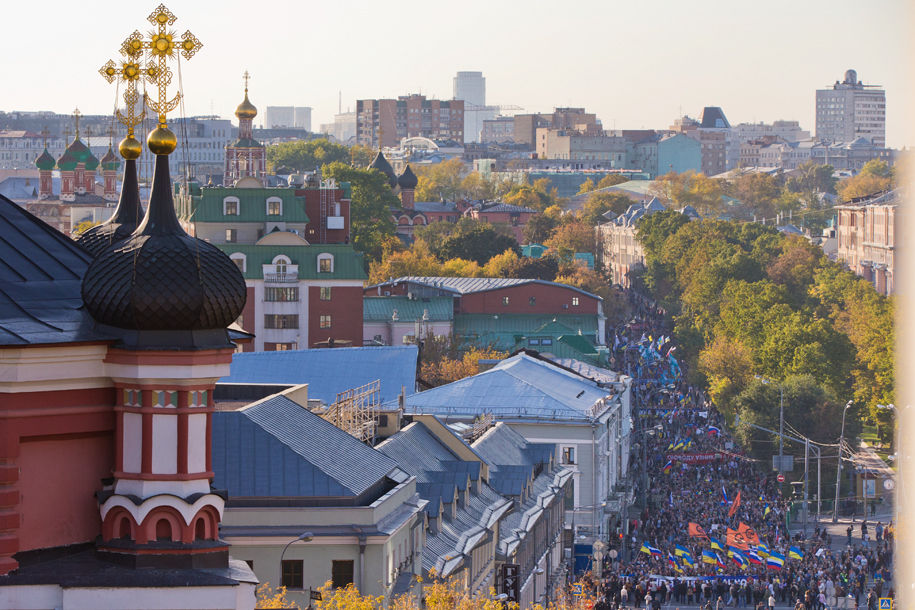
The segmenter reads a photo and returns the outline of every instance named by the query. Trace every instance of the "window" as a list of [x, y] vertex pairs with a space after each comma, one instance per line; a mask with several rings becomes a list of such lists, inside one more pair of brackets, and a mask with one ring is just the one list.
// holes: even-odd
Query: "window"
[[335, 589], [345, 587], [353, 582], [353, 574], [354, 564], [353, 560], [334, 560], [332, 563], [332, 587]]
[[574, 306], [578, 306], [579, 304], [579, 297], [572, 297], [572, 305]]
[[277, 216], [282, 215], [282, 200], [276, 197], [272, 197], [267, 199], [266, 206], [266, 212], [268, 216]]
[[288, 315], [266, 314], [264, 317], [264, 328], [269, 329], [295, 329], [299, 328], [298, 319], [298, 315]]
[[323, 253], [318, 255], [318, 272], [323, 273], [332, 273], [334, 269], [333, 267], [334, 263], [333, 255], [327, 253]]
[[538, 338], [532, 338], [528, 340], [528, 344], [532, 346], [539, 346], [540, 344], [540, 339]]
[[321, 286], [320, 289], [320, 300], [325, 301], [330, 301], [332, 297], [331, 294], [331, 287], [327, 286]]
[[562, 447], [562, 464], [575, 464], [575, 447]]
[[244, 273], [246, 269], [246, 256], [241, 253], [235, 253], [229, 256], [233, 262], [242, 273]]
[[553, 342], [552, 338], [542, 338], [541, 341], [541, 345], [546, 346], [551, 346]]
[[321, 329], [331, 328], [332, 322], [331, 315], [327, 314], [322, 314], [324, 315], [320, 315], [319, 321], [319, 325]]
[[266, 287], [264, 300], [267, 302], [294, 302], [299, 300], [299, 292], [297, 287]]
[[535, 296], [531, 296], [530, 298], [529, 296], [529, 305], [534, 306], [536, 303], [536, 298]]
[[240, 203], [238, 198], [234, 197], [228, 197], [223, 200], [224, 211], [224, 215], [234, 215], [236, 216], [240, 214]]
[[226, 237], [225, 239], [227, 243], [235, 243], [237, 240], [237, 229], [226, 229], [225, 233]]
[[289, 589], [303, 589], [303, 560], [282, 560], [282, 570], [281, 585]]
[[505, 306], [509, 305], [510, 301], [510, 297], [506, 296], [503, 296], [502, 299], [502, 305]]

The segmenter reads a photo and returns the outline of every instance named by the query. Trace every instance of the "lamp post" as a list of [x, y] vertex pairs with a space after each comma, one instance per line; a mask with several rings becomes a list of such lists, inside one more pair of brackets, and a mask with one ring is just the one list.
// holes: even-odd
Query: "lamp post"
[[280, 580], [282, 583], [282, 566], [284, 558], [285, 553], [289, 547], [294, 543], [300, 541], [306, 542], [310, 542], [313, 538], [314, 534], [310, 531], [306, 531], [301, 534], [295, 538], [291, 540], [285, 545], [281, 554], [281, 576]]
[[840, 478], [842, 467], [842, 458], [844, 438], [844, 430], [846, 413], [848, 408], [852, 406], [853, 401], [849, 400], [846, 404], [843, 410], [838, 452], [838, 457], [836, 481], [834, 510], [832, 520], [833, 524], [837, 522], [838, 514], [838, 508], [840, 485]]

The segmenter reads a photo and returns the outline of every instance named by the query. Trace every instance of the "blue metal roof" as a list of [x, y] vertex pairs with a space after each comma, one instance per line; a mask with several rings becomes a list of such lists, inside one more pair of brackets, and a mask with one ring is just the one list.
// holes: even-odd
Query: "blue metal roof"
[[106, 340], [113, 338], [96, 330], [94, 321], [84, 308], [81, 293], [82, 279], [92, 259], [88, 252], [67, 237], [0, 194], [0, 345], [49, 344]]
[[406, 397], [405, 410], [409, 413], [430, 413], [443, 417], [470, 418], [491, 412], [497, 420], [524, 419], [537, 419], [587, 422], [591, 420], [594, 405], [610, 394], [610, 390], [600, 389], [596, 383], [544, 361], [520, 353], [501, 362], [493, 368], [473, 376]]
[[213, 417], [213, 456], [214, 484], [217, 488], [226, 489], [230, 497], [353, 497], [361, 495], [387, 478], [406, 479], [394, 461], [284, 396], [275, 395], [236, 411], [216, 411]]
[[221, 379], [219, 383], [264, 384], [282, 384], [293, 385], [307, 383], [309, 398], [322, 400], [327, 404], [334, 403], [337, 393], [380, 379], [381, 402], [397, 399], [403, 385], [408, 394], [415, 389], [416, 369], [418, 350], [415, 345], [398, 346], [362, 347], [238, 353], [234, 354], [229, 376]]

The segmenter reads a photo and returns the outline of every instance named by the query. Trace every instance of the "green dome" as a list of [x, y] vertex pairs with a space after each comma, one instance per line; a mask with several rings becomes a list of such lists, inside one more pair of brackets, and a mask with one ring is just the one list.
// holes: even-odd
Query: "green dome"
[[43, 152], [36, 160], [35, 163], [39, 170], [53, 170], [56, 164], [55, 160], [49, 153], [46, 146]]
[[63, 171], [71, 171], [75, 170], [77, 165], [80, 161], [68, 148], [58, 160], [57, 163], [58, 168]]
[[88, 156], [85, 161], [85, 166], [87, 170], [95, 170], [99, 166], [99, 162], [98, 158], [94, 156], [88, 148], [89, 152]]
[[110, 145], [108, 150], [101, 160], [101, 165], [103, 170], [117, 170], [119, 166], [120, 159], [112, 150]]
[[82, 143], [80, 139], [75, 138], [67, 148], [65, 154], [69, 153], [76, 163], [83, 163], [88, 166], [90, 159], [95, 160], [97, 167], [97, 161], [86, 145]]

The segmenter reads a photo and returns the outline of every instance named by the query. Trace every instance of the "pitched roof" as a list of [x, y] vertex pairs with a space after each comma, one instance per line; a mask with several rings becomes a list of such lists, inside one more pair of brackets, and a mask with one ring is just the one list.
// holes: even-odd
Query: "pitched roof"
[[598, 296], [573, 286], [544, 280], [511, 278], [481, 278], [447, 277], [403, 276], [398, 278], [370, 286], [370, 288], [395, 283], [414, 283], [462, 295], [528, 284], [536, 284], [554, 286], [571, 290], [596, 299], [603, 299]]
[[241, 353], [234, 354], [229, 376], [221, 379], [219, 383], [258, 384], [278, 384], [293, 385], [307, 383], [310, 398], [319, 399], [328, 404], [335, 402], [337, 393], [380, 379], [380, 400], [385, 401], [396, 399], [403, 386], [409, 394], [415, 386], [417, 353], [417, 346], [354, 347], [343, 348]]
[[400, 322], [415, 322], [423, 319], [424, 314], [428, 313], [428, 321], [448, 321], [453, 320], [453, 297], [435, 297], [419, 300], [409, 298], [405, 296], [371, 297], [366, 296], [363, 302], [363, 321], [391, 321], [395, 309]]
[[467, 378], [406, 397], [404, 409], [408, 412], [436, 414], [443, 417], [466, 418], [492, 413], [496, 420], [527, 419], [574, 421], [590, 421], [597, 403], [608, 396], [610, 391], [599, 388], [596, 383], [571, 372], [523, 353], [519, 353], [501, 362], [491, 369]]
[[528, 207], [498, 202], [493, 204], [484, 205], [479, 208], [479, 213], [495, 212], [512, 213], [529, 213], [533, 214], [538, 211]]
[[112, 339], [96, 330], [94, 321], [84, 308], [81, 293], [82, 280], [92, 257], [73, 241], [4, 197], [0, 195], [0, 345], [49, 344], [105, 340]]
[[229, 497], [328, 497], [357, 497], [383, 483], [386, 478], [399, 483], [408, 478], [394, 461], [283, 395], [275, 395], [235, 411], [218, 411], [213, 416], [213, 464], [215, 487], [228, 490]]

